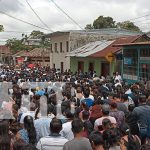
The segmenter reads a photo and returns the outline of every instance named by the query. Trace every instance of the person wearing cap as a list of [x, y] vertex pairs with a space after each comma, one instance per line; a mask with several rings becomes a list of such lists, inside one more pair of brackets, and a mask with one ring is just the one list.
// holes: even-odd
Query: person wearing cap
[[116, 126], [116, 122], [117, 123], [115, 118], [110, 116], [109, 115], [110, 109], [109, 105], [106, 105], [106, 104], [102, 106], [102, 117], [98, 118], [95, 122], [94, 127], [95, 130], [101, 130], [102, 128], [102, 123], [103, 119], [107, 118], [108, 119], [110, 120], [112, 124]]

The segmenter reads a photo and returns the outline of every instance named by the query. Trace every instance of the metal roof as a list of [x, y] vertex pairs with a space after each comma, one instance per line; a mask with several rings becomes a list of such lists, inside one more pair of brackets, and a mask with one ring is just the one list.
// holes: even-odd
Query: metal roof
[[137, 46], [138, 45], [139, 46], [146, 45], [150, 46], [150, 41], [146, 41], [148, 42], [142, 42], [130, 43], [118, 44], [112, 45], [115, 47], [130, 46]]
[[103, 41], [98, 41], [90, 43], [87, 44], [77, 49], [70, 52], [65, 56], [69, 57], [86, 57], [91, 55], [102, 50], [108, 46], [115, 41], [111, 41], [101, 40]]
[[[121, 49], [121, 47], [119, 46], [117, 46], [119, 44], [132, 43], [141, 38], [145, 36], [146, 35], [139, 35], [135, 36], [130, 36], [126, 37], [118, 38], [111, 44], [107, 47], [105, 48], [101, 51], [99, 51], [91, 55], [90, 57], [97, 57], [95, 58], [100, 57], [98, 58], [102, 57], [105, 57], [108, 53], [113, 52], [111, 53], [115, 53]], [[115, 44], [116, 46], [114, 47]]]

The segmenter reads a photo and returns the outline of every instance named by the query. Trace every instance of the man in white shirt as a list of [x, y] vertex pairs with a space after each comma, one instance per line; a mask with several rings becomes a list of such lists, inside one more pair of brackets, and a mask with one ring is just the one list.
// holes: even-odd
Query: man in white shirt
[[102, 125], [103, 118], [104, 119], [106, 118], [110, 120], [113, 125], [117, 125], [115, 124], [117, 123], [115, 118], [110, 116], [109, 115], [110, 109], [109, 105], [106, 105], [106, 104], [102, 106], [102, 112], [103, 116], [100, 118], [96, 119], [94, 126], [95, 131], [96, 130], [99, 130], [99, 127], [103, 126]]
[[118, 72], [116, 72], [115, 81], [116, 83], [116, 80], [119, 80], [120, 83], [122, 80], [121, 74], [120, 76]]
[[66, 118], [69, 120], [67, 122], [63, 124], [62, 129], [60, 133], [61, 135], [69, 140], [72, 140], [74, 137], [74, 135], [72, 131], [72, 125], [71, 124], [73, 119], [73, 115], [70, 111], [66, 111], [65, 114], [66, 114]]
[[53, 118], [50, 124], [50, 128], [51, 134], [48, 136], [41, 138], [37, 144], [37, 149], [40, 150], [61, 150], [63, 149], [63, 145], [68, 141], [65, 137], [63, 137], [58, 133], [60, 132], [62, 128], [62, 124], [61, 120], [54, 118]]
[[23, 126], [24, 122], [24, 118], [29, 115], [29, 116], [33, 117], [34, 120], [35, 116], [35, 111], [36, 107], [34, 103], [31, 103], [30, 106], [30, 111], [26, 111], [28, 112], [22, 114], [21, 117], [20, 122], [21, 128]]

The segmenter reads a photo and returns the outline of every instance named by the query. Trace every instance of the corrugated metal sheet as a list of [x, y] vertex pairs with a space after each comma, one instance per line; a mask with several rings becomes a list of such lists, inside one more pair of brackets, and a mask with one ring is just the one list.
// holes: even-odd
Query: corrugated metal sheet
[[115, 41], [111, 41], [101, 40], [103, 41], [98, 41], [90, 43], [87, 44], [73, 51], [72, 51], [65, 56], [72, 57], [86, 57], [91, 55], [102, 50], [114, 42]]
[[119, 47], [114, 47], [113, 45], [121, 44], [130, 43], [134, 42], [135, 41], [139, 38], [143, 36], [139, 35], [136, 35], [138, 36], [131, 36], [119, 38], [117, 39], [111, 44], [107, 47], [105, 48], [101, 51], [99, 51], [90, 55], [90, 57], [104, 57], [109, 53], [111, 52], [114, 53], [120, 50], [122, 48], [118, 46]]

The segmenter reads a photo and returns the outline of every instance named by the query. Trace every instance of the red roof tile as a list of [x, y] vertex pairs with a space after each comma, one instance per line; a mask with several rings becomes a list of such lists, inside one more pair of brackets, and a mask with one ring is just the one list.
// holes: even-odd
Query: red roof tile
[[142, 36], [143, 35], [138, 35], [136, 36], [130, 36], [126, 37], [118, 38], [111, 44], [107, 46], [107, 47], [102, 50], [91, 55], [89, 56], [92, 57], [104, 57], [109, 53], [111, 52], [114, 53], [120, 50], [122, 48], [118, 46], [117, 47], [113, 47], [113, 45], [121, 44], [130, 43], [134, 42]]
[[36, 48], [30, 51], [23, 51], [19, 52], [14, 55], [15, 57], [19, 56], [26, 57], [49, 57], [49, 51], [48, 50], [44, 51], [42, 51], [44, 50], [40, 48]]

